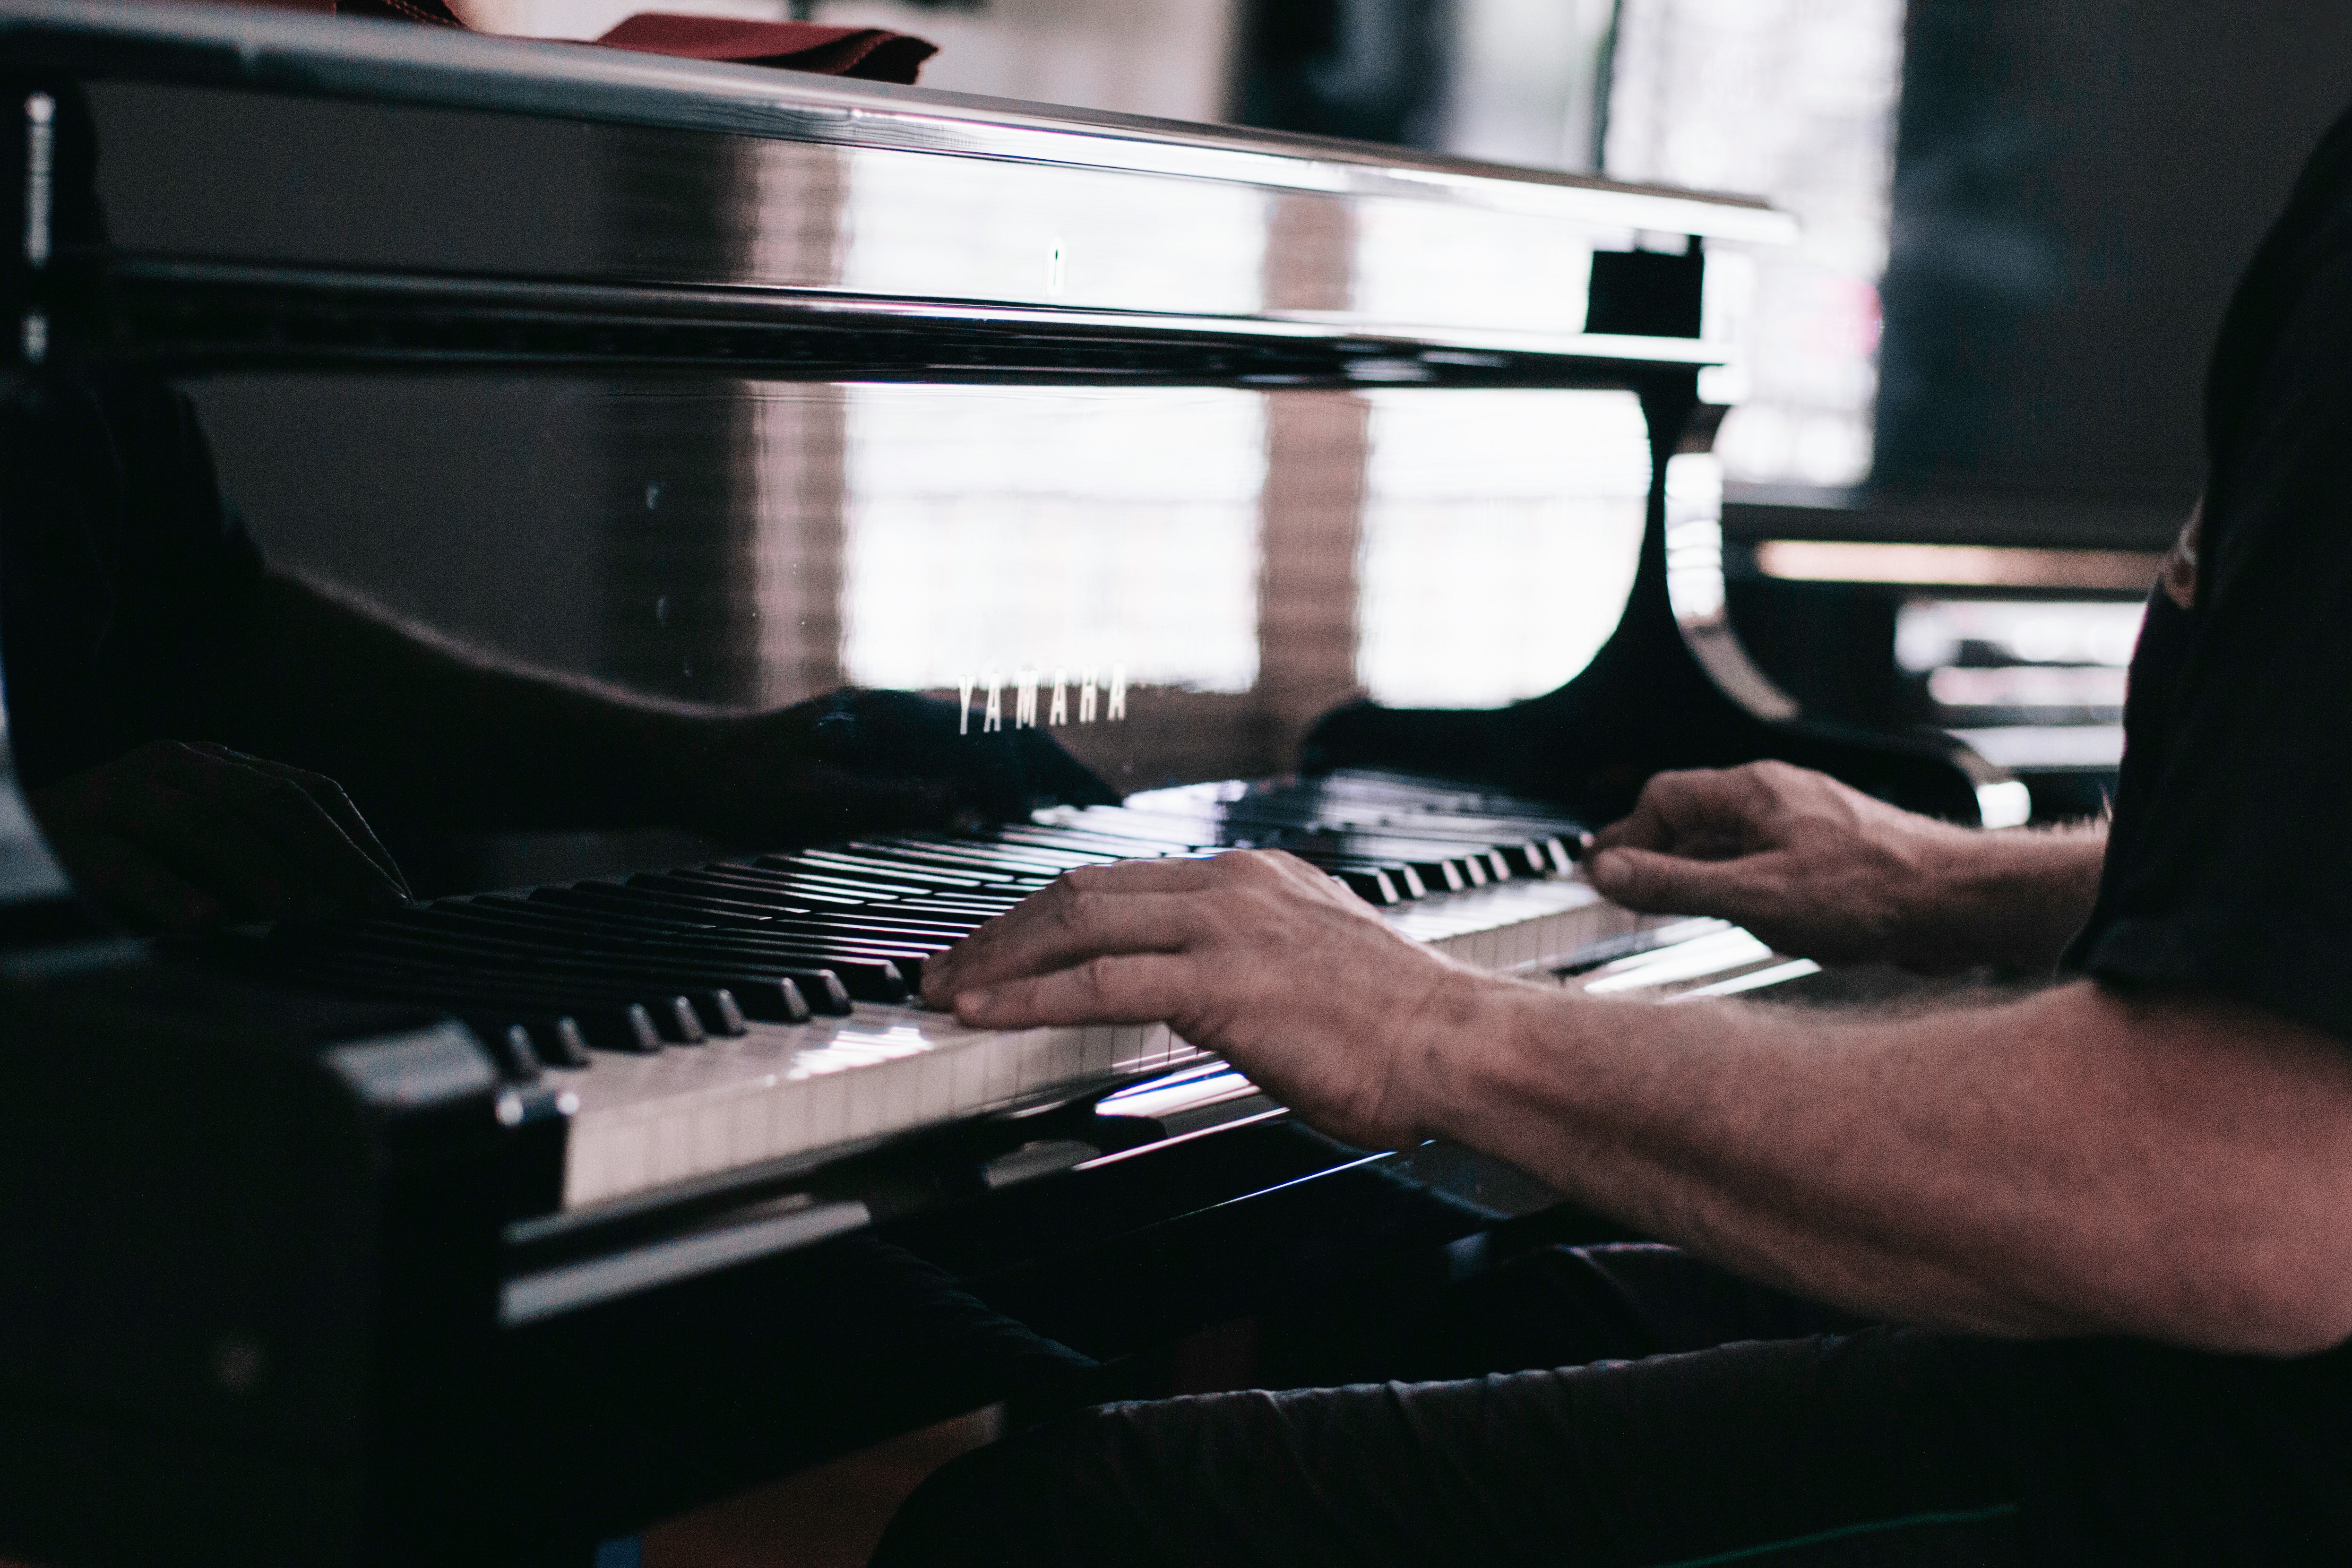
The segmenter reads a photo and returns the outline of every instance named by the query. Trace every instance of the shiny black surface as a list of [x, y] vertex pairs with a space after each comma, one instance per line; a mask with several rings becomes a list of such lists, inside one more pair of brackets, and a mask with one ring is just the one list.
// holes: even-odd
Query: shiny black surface
[[[5, 268], [11, 410], [100, 381], [193, 417], [202, 458], [131, 448], [122, 472], [193, 474], [208, 462], [259, 555], [256, 593], [303, 628], [243, 673], [299, 695], [236, 738], [339, 779], [429, 906], [280, 930], [232, 963], [162, 961], [142, 947], [35, 952], [29, 939], [89, 935], [9, 780], [0, 778], [0, 884], [26, 913], [0, 962], [9, 1266], [0, 1269], [0, 1546], [40, 1555], [321, 1563], [542, 1558], [921, 1422], [1008, 1397], [1024, 1409], [1135, 1390], [1169, 1337], [1431, 1258], [1486, 1221], [1258, 1107], [1190, 1130], [1078, 1104], [972, 1120], [742, 1181], [721, 1170], [562, 1223], [562, 1072], [593, 1080], [901, 994], [927, 952], [1090, 848], [1024, 823], [1029, 807], [1342, 763], [1469, 776], [1547, 801], [1543, 823], [1387, 826], [1314, 816], [1244, 788], [1201, 844], [1281, 842], [1382, 896], [1562, 866], [1565, 830], [1617, 806], [1657, 766], [1788, 754], [1965, 817], [1973, 784], [1943, 749], [1811, 729], [1738, 682], [1706, 601], [1711, 428], [1693, 383], [1716, 349], [1687, 332], [1705, 261], [1687, 237], [1768, 239], [1784, 225], [1756, 206], [1300, 140], [1136, 122], [387, 26], [163, 8], [0, 0], [7, 193], [28, 224]], [[517, 1282], [738, 1236], [803, 1238], [638, 1289], [509, 1313]], [[1626, 257], [1671, 296], [1587, 326], [1595, 254]], [[73, 715], [18, 704], [17, 752], [70, 784]], [[10, 494], [73, 495], [64, 444], [11, 455]], [[699, 798], [698, 766], [773, 785], [765, 816]], [[21, 694], [76, 654], [16, 637], [5, 676]], [[626, 734], [665, 737], [661, 791], [630, 790]], [[397, 648], [396, 679], [352, 679], [350, 647]], [[1119, 1157], [1057, 1170], [1057, 1144]]]

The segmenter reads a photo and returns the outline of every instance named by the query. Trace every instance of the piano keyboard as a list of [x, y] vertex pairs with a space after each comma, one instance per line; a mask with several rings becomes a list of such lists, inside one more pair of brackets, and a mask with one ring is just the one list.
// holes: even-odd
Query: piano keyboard
[[791, 1170], [958, 1119], [1067, 1100], [1202, 1058], [1162, 1026], [982, 1032], [914, 1005], [923, 962], [1075, 866], [1244, 847], [1282, 847], [1322, 867], [1376, 905], [1402, 932], [1480, 968], [1538, 973], [1618, 954], [1660, 922], [1611, 906], [1576, 877], [1571, 857], [1580, 828], [1533, 805], [1420, 781], [1361, 773], [1302, 783], [1202, 785], [1138, 795], [1119, 807], [1057, 808], [977, 837], [892, 837], [603, 881], [443, 900], [412, 910], [276, 932], [239, 954], [281, 981], [434, 1004], [467, 1019], [515, 1080], [544, 1082], [570, 1115], [562, 1207], [572, 1211], [718, 1175]]

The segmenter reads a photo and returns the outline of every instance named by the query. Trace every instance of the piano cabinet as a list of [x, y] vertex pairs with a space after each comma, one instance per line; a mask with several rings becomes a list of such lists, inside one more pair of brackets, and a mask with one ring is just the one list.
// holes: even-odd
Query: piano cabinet
[[[1960, 821], [2012, 821], [2019, 786], [1947, 738], [1811, 721], [1746, 658], [1726, 612], [1709, 366], [1706, 256], [1790, 232], [1761, 204], [1321, 140], [1152, 121], [344, 18], [68, 0], [0, 0], [0, 161], [15, 214], [1, 277], [11, 429], [5, 479], [6, 754], [0, 758], [0, 1549], [74, 1563], [555, 1561], [773, 1475], [1002, 1399], [1031, 1412], [1125, 1390], [1171, 1338], [1596, 1224], [1442, 1151], [1353, 1151], [1325, 1140], [1162, 1029], [983, 1036], [908, 1005], [924, 958], [1075, 864], [1258, 844], [1307, 856], [1418, 935], [1492, 968], [1618, 988], [1756, 990], [1800, 969], [1716, 921], [1638, 920], [1575, 878], [1575, 844], [1659, 769], [1782, 756]], [[552, 730], [488, 736], [317, 644], [276, 660], [268, 756], [334, 776], [399, 859], [422, 902], [377, 915], [158, 942], [98, 915], [25, 802], [118, 741], [208, 739], [88, 678], [89, 647], [38, 634], [154, 562], [32, 545], [94, 537], [85, 455], [203, 499], [211, 563], [453, 670], [570, 704], [681, 715], [803, 713], [868, 780], [1026, 780], [1013, 809], [836, 834], [812, 818], [755, 841], [685, 811], [609, 821], [520, 763]], [[129, 390], [199, 435], [166, 450], [107, 425], [34, 419], [93, 386]], [[169, 654], [118, 678], [166, 689], [191, 671]]]

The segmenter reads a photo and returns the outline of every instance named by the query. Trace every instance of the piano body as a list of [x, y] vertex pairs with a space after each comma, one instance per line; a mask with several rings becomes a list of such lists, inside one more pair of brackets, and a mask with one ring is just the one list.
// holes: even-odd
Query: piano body
[[[1333, 1292], [1477, 1234], [1499, 1217], [1391, 1156], [1332, 1144], [1162, 1029], [974, 1033], [908, 1004], [923, 957], [1074, 864], [1255, 844], [1293, 847], [1470, 963], [1613, 988], [1761, 987], [1797, 970], [1718, 922], [1642, 921], [1603, 905], [1573, 875], [1574, 840], [1662, 768], [1780, 756], [1964, 821], [2011, 811], [2019, 787], [1948, 742], [1811, 723], [1748, 662], [1724, 617], [1704, 300], [1707, 246], [1774, 242], [1785, 220], [1759, 205], [1374, 149], [379, 24], [167, 6], [5, 0], [10, 397], [67, 374], [124, 376], [184, 395], [262, 557], [423, 636], [680, 705], [776, 710], [848, 688], [892, 693], [929, 752], [1049, 736], [1106, 783], [1003, 823], [744, 846], [664, 826], [550, 821], [477, 833], [347, 778], [428, 899], [409, 911], [186, 947], [117, 936], [76, 895], [8, 773], [0, 784], [0, 1549], [70, 1562], [553, 1562], [742, 1486], [987, 1403], [1103, 1396], [1142, 1352], [1190, 1330]], [[47, 452], [13, 451], [0, 527], [22, 528]], [[47, 651], [8, 642], [12, 702]], [[45, 743], [25, 710], [7, 739], [27, 759]]]

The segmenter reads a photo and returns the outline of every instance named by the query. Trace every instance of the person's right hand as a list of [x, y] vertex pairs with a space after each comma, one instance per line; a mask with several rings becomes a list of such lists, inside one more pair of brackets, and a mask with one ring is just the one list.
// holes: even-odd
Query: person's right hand
[[1765, 761], [1731, 769], [1664, 773], [1649, 781], [1630, 815], [1595, 835], [1584, 860], [1585, 874], [1596, 890], [1622, 905], [1643, 911], [1718, 917], [1736, 921], [1780, 951], [1828, 962], [1892, 962], [1926, 972], [1957, 969], [1972, 960], [1937, 916], [1937, 885], [1979, 837], [1967, 829], [1893, 807], [1819, 773]]
[[31, 794], [30, 803], [47, 837], [79, 889], [118, 918], [139, 929], [177, 933], [269, 918], [318, 918], [360, 909], [402, 905], [411, 898], [398, 868], [338, 784], [324, 776], [206, 743], [156, 742]]

